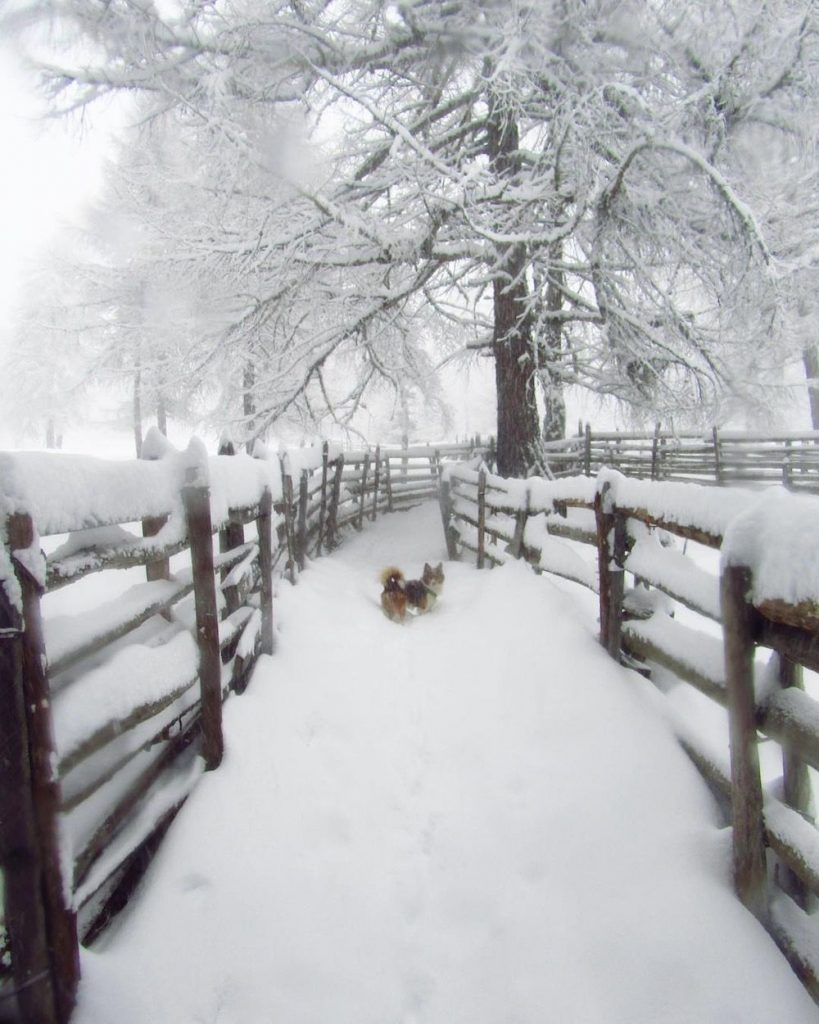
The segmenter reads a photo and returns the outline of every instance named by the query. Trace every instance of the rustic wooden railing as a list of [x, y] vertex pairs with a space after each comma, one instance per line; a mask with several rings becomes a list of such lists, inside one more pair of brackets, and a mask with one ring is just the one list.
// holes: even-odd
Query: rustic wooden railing
[[657, 480], [739, 485], [750, 483], [782, 483], [793, 491], [819, 492], [819, 432], [744, 433], [715, 428], [703, 434], [677, 433], [657, 428], [651, 433], [594, 431], [587, 424], [575, 436], [562, 441], [549, 442], [544, 447], [549, 470], [554, 478], [577, 475], [594, 476], [603, 467], [615, 468], [627, 475]]
[[[819, 569], [814, 569], [814, 551], [819, 549], [819, 500], [773, 490], [768, 493], [628, 479], [615, 471], [555, 480], [503, 480], [476, 466], [449, 467], [442, 480], [441, 509], [450, 558], [474, 555], [478, 567], [497, 565], [511, 558], [525, 558], [538, 572], [548, 572], [583, 585], [598, 594], [601, 642], [610, 655], [647, 676], [663, 667], [727, 710], [723, 745], [718, 748], [671, 704], [669, 712], [681, 744], [706, 778], [733, 829], [734, 880], [739, 899], [764, 923], [815, 1000], [819, 1001], [819, 929], [808, 911], [819, 892], [819, 836], [815, 827], [808, 766], [819, 769], [819, 703], [803, 690], [801, 666], [819, 671]], [[759, 763], [759, 743], [779, 745], [783, 778], [763, 788]], [[689, 556], [722, 549], [722, 575]], [[682, 604], [693, 624], [681, 624], [672, 602]], [[594, 557], [584, 557], [582, 545], [594, 547]], [[757, 652], [774, 652], [763, 665]]]
[[[253, 457], [235, 454], [229, 443], [209, 458], [198, 441], [179, 454], [155, 433], [145, 440], [142, 461], [118, 462], [41, 453], [0, 454], [0, 858], [4, 895], [4, 926], [0, 931], [0, 1020], [15, 1003], [22, 1021], [63, 1024], [69, 1019], [78, 979], [80, 942], [92, 943], [124, 904], [168, 827], [204, 770], [216, 768], [222, 756], [222, 704], [230, 694], [243, 692], [259, 653], [273, 653], [273, 581], [276, 573], [296, 582], [307, 561], [337, 546], [346, 527], [359, 529], [383, 512], [405, 508], [436, 495], [444, 461], [474, 454], [473, 446], [422, 446], [342, 452], [328, 445], [273, 455], [257, 444]], [[44, 597], [93, 573], [144, 566], [146, 579], [109, 604], [63, 621], [42, 615]], [[40, 538], [68, 534], [46, 557], [40, 549]]]

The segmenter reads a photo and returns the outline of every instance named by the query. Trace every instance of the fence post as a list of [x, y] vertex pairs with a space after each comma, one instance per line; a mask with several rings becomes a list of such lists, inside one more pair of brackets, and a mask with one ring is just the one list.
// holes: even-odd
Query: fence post
[[324, 441], [322, 447], [322, 463], [321, 494], [316, 552], [317, 557], [321, 557], [324, 536], [327, 508], [327, 490], [329, 455], [329, 445], [327, 441]]
[[584, 461], [584, 475], [588, 478], [591, 474], [591, 426], [587, 423], [585, 427], [585, 438]]
[[753, 680], [754, 640], [753, 628], [754, 612], [747, 599], [751, 581], [751, 571], [743, 566], [725, 566], [721, 576], [721, 598], [730, 738], [733, 820], [733, 864], [735, 889], [741, 901], [763, 923], [768, 920], [762, 789], [760, 778]]
[[387, 500], [387, 508], [390, 513], [394, 511], [393, 501], [392, 482], [390, 460], [389, 454], [387, 454], [385, 458], [385, 485]]
[[484, 469], [479, 470], [478, 491], [478, 530], [477, 553], [477, 568], [481, 570], [484, 566], [485, 556], [485, 529], [486, 507], [486, 474]]
[[401, 465], [401, 479], [402, 483], [406, 483], [408, 474], [408, 436], [406, 433], [402, 435], [401, 444], [403, 451]]
[[[146, 436], [139, 458], [146, 461], [158, 461], [167, 451], [172, 450], [166, 438], [162, 437], [162, 446], [156, 445], [156, 437], [152, 431], [156, 428], [151, 428]], [[166, 580], [170, 578], [169, 558], [163, 557], [146, 563], [146, 580], [150, 582], [158, 580]], [[152, 537], [157, 535], [168, 520], [168, 515], [144, 517], [141, 522], [143, 537]], [[169, 621], [172, 615], [168, 609], [160, 613]]]
[[356, 527], [360, 531], [363, 527], [363, 520], [366, 496], [366, 485], [368, 474], [370, 457], [368, 450], [365, 454], [363, 463], [359, 499], [359, 506]]
[[271, 489], [265, 486], [259, 505], [259, 513], [256, 522], [259, 550], [260, 590], [260, 600], [262, 620], [261, 631], [261, 652], [267, 654], [273, 654], [274, 648], [272, 563], [273, 565], [272, 540], [272, 511], [273, 503]]
[[612, 558], [609, 570], [609, 607], [607, 633], [607, 651], [614, 660], [620, 660], [625, 572], [623, 566], [625, 560], [627, 540], [626, 533], [626, 516], [616, 508], [613, 514], [612, 533]]
[[16, 513], [6, 520], [8, 547], [12, 555], [21, 606], [15, 607], [6, 588], [0, 583], [0, 860], [5, 876], [5, 916], [12, 956], [12, 970], [22, 1019], [51, 1024], [68, 1024], [79, 979], [79, 947], [75, 914], [65, 900], [72, 880], [63, 878], [58, 829], [60, 796], [51, 713], [50, 692], [40, 610], [41, 583], [27, 561], [14, 553], [28, 553], [36, 541], [31, 516]]
[[718, 433], [718, 428], [715, 426], [712, 431], [714, 452], [715, 478], [718, 484], [723, 484], [723, 476], [719, 438]]
[[377, 514], [377, 507], [381, 460], [380, 451], [380, 445], [377, 445], [375, 455], [374, 484], [374, 490], [372, 504], [371, 520], [375, 521]]
[[327, 534], [328, 538], [327, 543], [329, 548], [335, 548], [338, 543], [338, 510], [343, 472], [345, 461], [342, 453], [334, 462], [335, 468], [328, 518]]
[[524, 555], [524, 539], [526, 523], [528, 518], [529, 511], [530, 497], [529, 487], [527, 485], [523, 507], [516, 514], [515, 530], [509, 549], [514, 558], [519, 559]]
[[[813, 806], [809, 772], [805, 762], [794, 753], [787, 744], [783, 744], [782, 750], [783, 766], [783, 794], [785, 803], [797, 811], [803, 816], [812, 820]], [[808, 910], [812, 899], [809, 889], [798, 875], [783, 863], [777, 863], [777, 879], [781, 888], [793, 898], [803, 909]], [[778, 664], [778, 684], [783, 689], [793, 687], [804, 691], [802, 666], [781, 654], [777, 654]]]
[[451, 486], [448, 479], [442, 478], [439, 487], [439, 503], [442, 519], [444, 534], [447, 547], [447, 558], [456, 561], [458, 556], [454, 530], [451, 523], [452, 513], [452, 505]]
[[[229, 522], [219, 530], [219, 553], [225, 553], [243, 545], [245, 540], [243, 524]], [[241, 601], [238, 587], [231, 587], [224, 591], [225, 602], [224, 613], [225, 617], [239, 608]], [[217, 454], [221, 456], [234, 456], [236, 452], [233, 443], [228, 440], [221, 440]], [[231, 569], [222, 568], [220, 572], [220, 579], [224, 581]]]
[[651, 465], [651, 480], [659, 480], [659, 451], [660, 429], [659, 421], [655, 426], [652, 444]]
[[202, 752], [208, 771], [219, 766], [223, 754], [221, 671], [221, 652], [219, 638], [219, 623], [216, 595], [209, 488], [207, 482], [207, 464], [204, 462], [188, 468], [186, 484], [181, 488], [185, 508], [193, 574], [197, 635], [200, 657], [201, 718], [202, 722]]
[[287, 470], [284, 457], [281, 461], [282, 494], [284, 507], [285, 527], [285, 534], [287, 547], [290, 584], [296, 584], [296, 565], [294, 523], [294, 503], [292, 477]]
[[299, 570], [304, 570], [305, 566], [307, 539], [307, 520], [308, 486], [309, 471], [303, 468], [300, 478], [298, 517], [298, 526], [296, 542], [296, 558]]
[[792, 448], [792, 444], [791, 440], [785, 440], [785, 451], [783, 456], [782, 471], [782, 480], [783, 486], [787, 489], [791, 489], [792, 485], [791, 468]]
[[609, 538], [610, 531], [613, 525], [613, 516], [605, 511], [606, 495], [610, 488], [609, 482], [605, 482], [600, 490], [595, 491], [594, 508], [597, 532], [599, 591], [600, 643], [609, 651], [609, 617], [611, 606], [611, 562], [612, 556]]

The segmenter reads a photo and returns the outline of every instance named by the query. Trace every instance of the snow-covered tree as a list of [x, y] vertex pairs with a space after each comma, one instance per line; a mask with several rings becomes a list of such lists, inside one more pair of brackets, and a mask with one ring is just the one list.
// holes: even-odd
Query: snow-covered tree
[[[251, 433], [317, 395], [330, 399], [326, 369], [349, 346], [373, 353], [369, 368], [381, 365], [381, 345], [419, 335], [413, 328], [430, 308], [459, 327], [466, 345], [491, 352], [496, 368], [499, 469], [517, 475], [538, 463], [540, 437], [562, 434], [567, 383], [614, 395], [653, 414], [711, 414], [726, 393], [750, 398], [783, 357], [783, 280], [792, 309], [803, 299], [804, 275], [772, 242], [785, 236], [767, 168], [748, 158], [762, 146], [784, 152], [809, 122], [817, 96], [817, 32], [811, 0], [756, 0], [747, 4], [616, 0], [409, 0], [391, 5], [371, 0], [227, 0], [216, 7], [182, 0], [155, 5], [113, 0], [48, 0], [47, 13], [77, 27], [84, 59], [45, 68], [56, 103], [74, 107], [113, 89], [139, 90], [154, 117], [171, 117], [196, 141], [194, 179], [213, 189], [215, 205], [177, 250], [218, 264], [245, 300], [225, 310], [227, 325], [214, 334], [207, 362], [226, 358], [250, 396], [244, 415]], [[324, 157], [308, 168], [282, 141], [296, 125], [319, 134]], [[809, 173], [798, 163], [777, 162], [780, 190]], [[816, 262], [809, 245], [801, 245], [799, 260]], [[537, 388], [546, 414], [538, 415]]]

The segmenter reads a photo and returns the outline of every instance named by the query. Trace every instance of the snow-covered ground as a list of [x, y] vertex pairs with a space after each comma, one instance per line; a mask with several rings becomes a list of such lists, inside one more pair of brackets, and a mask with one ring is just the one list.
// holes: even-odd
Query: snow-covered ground
[[729, 832], [720, 828], [708, 791], [674, 739], [649, 683], [610, 662], [595, 640], [594, 598], [570, 584], [554, 582], [517, 563], [480, 574], [468, 565], [447, 563], [444, 597], [432, 614], [399, 627], [380, 614], [377, 570], [393, 561], [413, 573], [445, 555], [437, 506], [383, 518], [331, 556], [314, 562], [295, 587], [279, 584], [277, 654], [261, 661], [247, 693], [225, 705], [227, 754], [222, 768], [204, 778], [177, 819], [133, 904], [93, 952], [85, 952], [76, 1024], [545, 1024], [672, 1024], [816, 1022], [817, 1010], [767, 935], [731, 893]]

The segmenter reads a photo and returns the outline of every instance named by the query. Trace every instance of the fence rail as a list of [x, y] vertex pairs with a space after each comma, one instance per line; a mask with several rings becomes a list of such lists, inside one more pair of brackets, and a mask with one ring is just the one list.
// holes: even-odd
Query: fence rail
[[782, 483], [793, 491], [819, 492], [819, 432], [785, 432], [766, 435], [714, 429], [704, 434], [679, 434], [657, 428], [652, 433], [626, 432], [597, 432], [586, 426], [577, 436], [544, 445], [549, 472], [556, 478], [577, 475], [594, 476], [605, 466], [617, 469], [627, 475], [655, 480], [740, 485], [750, 483]]
[[[649, 676], [659, 665], [728, 711], [725, 744], [719, 749], [681, 720], [676, 722], [679, 741], [707, 780], [733, 829], [734, 882], [739, 898], [764, 923], [815, 1000], [819, 1001], [819, 932], [808, 912], [819, 893], [819, 838], [814, 822], [808, 767], [819, 769], [819, 704], [803, 690], [802, 665], [819, 672], [819, 573], [812, 573], [812, 560], [795, 556], [790, 529], [802, 530], [801, 551], [819, 548], [819, 502], [809, 497], [708, 487], [697, 484], [628, 479], [614, 470], [556, 480], [503, 480], [481, 468], [457, 466], [446, 471], [441, 490], [441, 510], [450, 557], [474, 556], [478, 567], [523, 557], [535, 568], [581, 584], [598, 595], [601, 642], [611, 656]], [[762, 789], [757, 746], [764, 739], [780, 744], [782, 763], [781, 794]], [[726, 564], [721, 577], [700, 567], [673, 538], [722, 550]], [[694, 625], [681, 624], [671, 613], [675, 601], [694, 613]], [[758, 650], [774, 652], [767, 668], [758, 663]], [[580, 555], [577, 543], [594, 548], [594, 561]], [[775, 861], [774, 883], [769, 886], [768, 857]], [[720, 637], [699, 622], [720, 624]], [[781, 595], [802, 592], [799, 602]]]
[[[79, 975], [79, 942], [92, 943], [131, 894], [151, 856], [204, 769], [216, 769], [222, 757], [222, 704], [232, 693], [243, 693], [259, 654], [274, 652], [273, 589], [276, 576], [295, 582], [309, 560], [338, 546], [346, 529], [359, 529], [382, 513], [402, 509], [437, 494], [443, 461], [475, 455], [475, 446], [421, 446], [341, 452], [329, 445], [274, 454], [257, 445], [254, 456], [237, 455], [229, 443], [209, 458], [198, 441], [180, 454], [155, 433], [146, 440], [142, 461], [119, 462], [39, 453], [0, 454], [0, 851], [4, 897], [4, 955], [12, 959], [0, 999], [17, 1003], [21, 1019], [53, 1024], [68, 1022]], [[143, 567], [146, 578], [109, 605], [62, 620], [42, 615], [42, 599], [97, 572]], [[40, 537], [68, 534], [46, 558], [40, 550]]]

